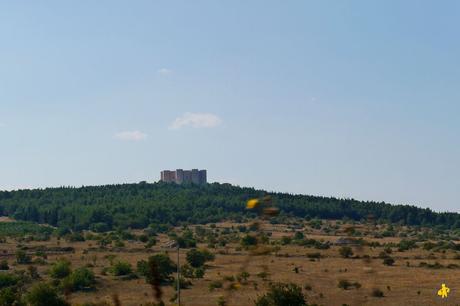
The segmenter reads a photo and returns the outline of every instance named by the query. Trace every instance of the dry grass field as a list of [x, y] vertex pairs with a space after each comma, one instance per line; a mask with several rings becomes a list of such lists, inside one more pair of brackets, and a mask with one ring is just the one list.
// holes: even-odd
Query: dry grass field
[[[321, 226], [311, 226], [306, 223], [286, 225], [264, 224], [261, 231], [269, 236], [267, 246], [272, 252], [255, 255], [251, 251], [241, 247], [240, 240], [245, 234], [239, 228], [242, 224], [224, 223], [199, 227], [201, 231], [214, 234], [217, 238], [225, 236], [232, 237], [224, 246], [207, 242], [197, 236], [197, 248], [206, 248], [215, 255], [215, 259], [206, 263], [206, 271], [203, 278], [190, 279], [191, 287], [181, 290], [181, 305], [194, 306], [218, 305], [218, 300], [224, 298], [228, 305], [253, 305], [257, 297], [265, 293], [271, 282], [295, 283], [302, 288], [308, 304], [337, 306], [348, 305], [399, 305], [403, 306], [438, 305], [460, 305], [460, 258], [456, 250], [447, 248], [429, 249], [426, 242], [437, 243], [436, 239], [431, 238], [420, 241], [420, 234], [428, 235], [433, 232], [427, 229], [394, 228], [395, 235], [383, 237], [376, 234], [386, 231], [387, 225], [349, 224], [323, 221]], [[176, 248], [166, 246], [171, 239], [165, 234], [158, 234], [156, 245], [147, 249], [140, 240], [124, 240], [122, 246], [109, 245], [102, 247], [94, 240], [73, 242], [53, 237], [48, 241], [20, 241], [10, 238], [0, 245], [0, 255], [9, 262], [10, 270], [27, 270], [27, 265], [15, 263], [15, 250], [22, 245], [35, 259], [35, 250], [41, 246], [46, 254], [46, 263], [34, 264], [42, 281], [50, 281], [49, 270], [52, 263], [59, 259], [65, 258], [70, 261], [73, 268], [87, 266], [95, 272], [97, 282], [95, 290], [73, 292], [66, 298], [74, 305], [82, 305], [86, 303], [112, 303], [112, 296], [117, 295], [122, 305], [146, 305], [154, 301], [152, 289], [142, 276], [128, 278], [114, 275], [106, 271], [114, 261], [130, 262], [135, 272], [137, 262], [159, 252], [167, 252], [172, 260], [176, 263]], [[295, 236], [297, 232], [303, 233], [303, 239], [313, 239], [329, 247], [325, 248], [296, 243]], [[173, 305], [174, 287], [165, 284], [162, 288], [166, 305]], [[399, 250], [401, 240], [414, 240], [418, 237], [415, 249]], [[443, 282], [451, 289], [448, 299], [442, 299], [436, 294]], [[347, 259], [339, 252], [342, 247], [351, 248], [352, 253]], [[180, 264], [185, 264], [188, 249], [180, 249]], [[245, 266], [248, 273], [246, 280], [235, 280]], [[394, 259], [394, 265], [383, 264], [385, 256]], [[217, 280], [222, 284], [222, 288], [210, 288]], [[56, 250], [64, 250], [70, 246], [74, 251], [57, 253]], [[349, 288], [339, 288], [339, 283], [349, 284]], [[184, 228], [177, 228], [173, 230], [180, 234]], [[191, 231], [197, 233], [196, 227], [190, 226]], [[134, 235], [141, 235], [142, 231], [134, 231]], [[251, 224], [246, 224], [246, 231]]]

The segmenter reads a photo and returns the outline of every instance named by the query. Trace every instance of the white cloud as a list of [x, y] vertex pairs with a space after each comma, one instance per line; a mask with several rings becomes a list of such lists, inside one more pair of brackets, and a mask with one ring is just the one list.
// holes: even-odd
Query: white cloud
[[146, 139], [148, 135], [142, 132], [135, 130], [137, 131], [123, 131], [115, 134], [114, 137], [114, 138], [125, 141], [139, 141], [144, 140]]
[[158, 74], [168, 76], [173, 74], [173, 70], [172, 69], [164, 68], [160, 68], [162, 69], [158, 69], [157, 72]]
[[222, 120], [217, 115], [209, 113], [190, 113], [188, 112], [175, 119], [171, 124], [169, 128], [172, 129], [178, 129], [189, 126], [195, 128], [210, 128], [215, 127], [221, 124]]

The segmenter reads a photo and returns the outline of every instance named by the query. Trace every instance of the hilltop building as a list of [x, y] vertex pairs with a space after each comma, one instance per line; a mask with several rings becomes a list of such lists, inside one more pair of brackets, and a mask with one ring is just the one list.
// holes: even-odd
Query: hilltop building
[[191, 183], [199, 185], [207, 183], [207, 170], [200, 170], [196, 169], [188, 170], [178, 169], [174, 171], [168, 170], [161, 171], [161, 181], [170, 183], [185, 184], [189, 184]]

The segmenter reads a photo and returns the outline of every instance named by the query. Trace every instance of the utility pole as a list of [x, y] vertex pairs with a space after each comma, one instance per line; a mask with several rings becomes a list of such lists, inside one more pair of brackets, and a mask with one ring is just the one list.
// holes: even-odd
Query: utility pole
[[180, 253], [179, 251], [180, 249], [178, 241], [177, 243], [177, 302], [178, 306], [180, 306], [181, 302], [180, 301], [180, 261], [179, 257]]

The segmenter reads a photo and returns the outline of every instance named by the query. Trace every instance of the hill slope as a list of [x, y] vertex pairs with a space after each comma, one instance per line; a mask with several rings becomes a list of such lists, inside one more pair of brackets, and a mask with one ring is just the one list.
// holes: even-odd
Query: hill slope
[[[0, 214], [23, 220], [45, 223], [55, 226], [68, 227], [78, 230], [83, 229], [107, 230], [119, 227], [144, 228], [151, 223], [163, 223], [176, 224], [184, 222], [195, 223], [214, 222], [225, 219], [238, 219], [249, 214], [244, 208], [247, 199], [268, 194], [264, 191], [216, 183], [203, 186], [181, 186], [173, 184], [141, 182], [137, 184], [110, 185], [75, 188], [69, 187], [0, 192]], [[267, 193], [272, 195], [274, 202], [281, 210], [281, 215], [328, 219], [336, 219], [347, 218], [355, 220], [367, 219], [371, 215], [375, 220], [413, 225], [434, 225], [446, 228], [460, 228], [460, 213], [436, 213], [430, 210], [404, 205], [393, 205], [382, 203], [301, 195], [294, 195], [283, 193]]]

